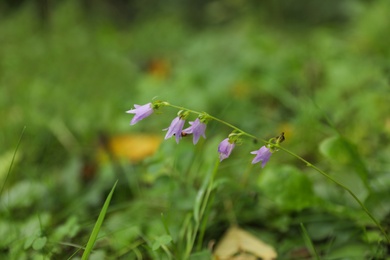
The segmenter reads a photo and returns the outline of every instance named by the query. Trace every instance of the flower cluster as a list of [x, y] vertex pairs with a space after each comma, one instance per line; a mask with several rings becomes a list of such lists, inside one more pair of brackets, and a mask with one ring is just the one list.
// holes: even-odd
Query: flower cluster
[[[187, 118], [191, 111], [183, 109], [179, 111], [177, 117], [174, 118], [168, 128], [162, 129], [166, 131], [165, 140], [175, 136], [177, 144], [183, 136], [189, 135], [193, 134], [193, 145], [197, 144], [201, 136], [206, 139], [205, 131], [207, 123], [212, 117], [205, 113], [200, 113], [192, 111], [191, 112], [199, 114], [199, 117], [194, 121], [189, 122], [190, 126], [184, 129], [183, 129]], [[281, 135], [275, 138], [271, 138], [267, 143], [267, 145], [262, 146], [259, 150], [253, 151], [250, 154], [255, 154], [255, 158], [252, 161], [252, 165], [261, 162], [261, 166], [263, 169], [273, 152], [276, 151], [276, 146], [284, 140], [283, 132]], [[135, 114], [129, 125], [132, 125], [149, 116], [156, 110], [163, 106], [173, 106], [165, 102], [155, 101], [155, 102], [142, 105], [134, 105], [134, 109], [126, 111], [126, 113]], [[220, 161], [228, 158], [239, 141], [240, 143], [240, 136], [244, 134], [236, 131], [235, 129], [227, 138], [220, 142], [218, 149], [219, 157]]]

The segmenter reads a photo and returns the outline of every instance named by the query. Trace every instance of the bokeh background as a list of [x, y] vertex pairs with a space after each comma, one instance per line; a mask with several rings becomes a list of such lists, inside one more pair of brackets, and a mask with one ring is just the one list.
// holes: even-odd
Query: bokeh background
[[[144, 104], [157, 99], [214, 115], [266, 140], [285, 131], [285, 147], [317, 165], [354, 191], [385, 228], [389, 231], [390, 141], [390, 2], [386, 0], [303, 0], [299, 1], [187, 0], [154, 1], [150, 0], [70, 0], [54, 1], [2, 0], [0, 4], [0, 155], [1, 212], [0, 217], [0, 256], [11, 259], [60, 258], [69, 257], [86, 242], [106, 196], [115, 181], [119, 180], [110, 213], [94, 254], [95, 259], [122, 259], [160, 258], [164, 251], [147, 249], [158, 235], [165, 233], [160, 213], [166, 214], [174, 240], [181, 241], [182, 223], [191, 210], [198, 190], [217, 157], [217, 146], [231, 131], [225, 126], [211, 121], [207, 129], [207, 139], [194, 147], [189, 137], [178, 145], [172, 140], [162, 141], [165, 129], [178, 112], [171, 108], [166, 108], [133, 126], [128, 125], [133, 115], [124, 113], [136, 104]], [[329, 259], [358, 259], [362, 256], [381, 259], [389, 254], [382, 235], [349, 195], [286, 153], [276, 152], [265, 169], [251, 165], [249, 153], [260, 146], [247, 139], [220, 167], [218, 174], [221, 183], [210, 212], [204, 242], [199, 250], [207, 260], [211, 251], [208, 242], [219, 240], [230, 225], [235, 224], [246, 227], [274, 247], [281, 259], [308, 259], [313, 256], [301, 232], [300, 223], [305, 225], [320, 254]], [[21, 141], [11, 170], [12, 159], [20, 137]]]

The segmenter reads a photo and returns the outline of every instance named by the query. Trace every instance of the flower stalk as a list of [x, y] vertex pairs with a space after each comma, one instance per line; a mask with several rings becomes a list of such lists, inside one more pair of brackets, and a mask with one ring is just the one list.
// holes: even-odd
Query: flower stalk
[[165, 140], [175, 135], [176, 139], [178, 143], [182, 135], [183, 127], [185, 122], [185, 118], [190, 114], [198, 115], [199, 119], [192, 122], [190, 127], [184, 130], [184, 134], [194, 134], [194, 144], [196, 144], [200, 136], [205, 137], [204, 131], [206, 127], [199, 124], [212, 120], [216, 121], [227, 126], [234, 130], [231, 134], [219, 144], [218, 151], [220, 155], [220, 161], [221, 161], [229, 157], [236, 144], [241, 141], [240, 136], [246, 136], [257, 141], [262, 141], [265, 145], [256, 151], [252, 151], [251, 153], [256, 155], [251, 164], [262, 162], [261, 166], [264, 167], [270, 158], [271, 154], [276, 151], [281, 150], [301, 161], [307, 166], [310, 167], [349, 193], [371, 220], [372, 220], [382, 233], [386, 239], [388, 244], [390, 244], [390, 239], [386, 231], [354, 193], [347, 187], [316, 166], [309, 162], [305, 159], [280, 145], [285, 139], [283, 133], [280, 135], [267, 141], [263, 139], [260, 139], [225, 121], [208, 114], [204, 112], [200, 112], [175, 105], [173, 105], [167, 102], [155, 101], [153, 104], [149, 103], [143, 106], [135, 105], [135, 108], [126, 112], [135, 114], [131, 124], [134, 124], [153, 113], [154, 110], [159, 108], [162, 106], [167, 106], [178, 109], [180, 110], [179, 115], [172, 122], [169, 128], [165, 129], [168, 130]]

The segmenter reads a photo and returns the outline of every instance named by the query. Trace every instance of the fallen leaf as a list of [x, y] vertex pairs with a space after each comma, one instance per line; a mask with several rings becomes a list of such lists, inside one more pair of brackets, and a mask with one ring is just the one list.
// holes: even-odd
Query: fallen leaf
[[[133, 162], [138, 162], [144, 159], [149, 156], [153, 155], [158, 148], [161, 143], [162, 139], [160, 135], [134, 134], [130, 135], [122, 135], [114, 136], [110, 137], [107, 141], [106, 148], [102, 150], [109, 150], [104, 152], [106, 153], [109, 152], [114, 159], [127, 159]], [[100, 159], [104, 161], [104, 156], [100, 156]]]
[[231, 89], [231, 95], [235, 98], [239, 99], [243, 99], [247, 98], [252, 94], [251, 91], [251, 87], [248, 83], [244, 82], [238, 82], [234, 84]]
[[219, 260], [254, 260], [259, 257], [263, 260], [272, 260], [277, 258], [277, 254], [273, 247], [265, 243], [253, 235], [240, 228], [236, 226], [231, 226], [218, 244], [214, 252], [214, 256]]
[[160, 79], [164, 79], [168, 77], [171, 69], [168, 60], [155, 58], [151, 60], [148, 65], [148, 73], [154, 77]]

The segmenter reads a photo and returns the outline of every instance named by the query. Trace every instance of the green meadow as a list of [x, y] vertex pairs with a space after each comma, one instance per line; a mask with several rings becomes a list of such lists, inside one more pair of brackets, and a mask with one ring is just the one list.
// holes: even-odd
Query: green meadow
[[[37, 1], [1, 1], [0, 9], [0, 259], [200, 259], [263, 259], [330, 259], [390, 259], [390, 41], [389, 24], [390, 2], [386, 0], [296, 1], [193, 0]], [[192, 133], [165, 138], [171, 123], [178, 114], [187, 116], [184, 129], [200, 115], [209, 115], [204, 136], [194, 146]], [[151, 102], [167, 102], [171, 106], [163, 106], [135, 124], [129, 125], [134, 116], [126, 111]], [[256, 151], [263, 146], [273, 152], [263, 169], [261, 163], [252, 164]], [[235, 146], [228, 157], [221, 161], [218, 146], [230, 135]], [[283, 132], [285, 140], [278, 139]]]

